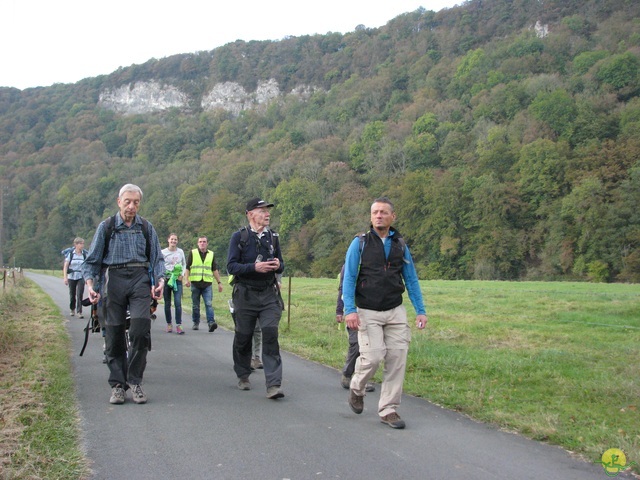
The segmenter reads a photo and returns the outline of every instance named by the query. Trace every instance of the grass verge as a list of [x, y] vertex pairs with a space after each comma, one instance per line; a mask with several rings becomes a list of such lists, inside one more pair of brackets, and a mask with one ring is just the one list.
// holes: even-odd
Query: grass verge
[[[531, 438], [561, 446], [593, 462], [600, 461], [604, 452], [611, 448], [623, 449], [629, 462], [640, 462], [640, 342], [640, 285], [531, 282], [430, 281], [420, 282], [427, 301], [429, 323], [426, 330], [420, 332], [413, 326], [415, 314], [409, 302], [405, 301], [413, 331], [405, 381], [405, 392]], [[290, 304], [281, 321], [280, 347], [303, 357], [338, 369], [342, 367], [347, 347], [346, 332], [338, 329], [335, 320], [336, 280], [293, 278]], [[229, 291], [215, 297], [216, 316], [225, 327], [233, 328], [226, 306]], [[288, 278], [284, 278], [283, 297], [288, 304]], [[379, 371], [374, 380], [381, 380]]]
[[52, 299], [26, 280], [20, 280], [0, 294], [0, 452], [0, 469], [3, 479], [60, 479], [67, 478], [80, 479], [88, 477], [88, 465], [80, 446], [80, 432], [78, 426], [78, 415], [69, 354], [70, 344], [59, 310], [54, 306]]

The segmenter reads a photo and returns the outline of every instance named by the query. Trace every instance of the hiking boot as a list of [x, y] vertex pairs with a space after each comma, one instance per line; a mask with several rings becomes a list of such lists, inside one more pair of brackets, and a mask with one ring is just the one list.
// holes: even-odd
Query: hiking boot
[[344, 375], [342, 375], [341, 380], [341, 386], [345, 389], [349, 389], [350, 387], [350, 385], [351, 377], [348, 377]]
[[375, 385], [371, 383], [367, 382], [365, 386], [365, 392], [374, 392], [375, 390]]
[[70, 316], [74, 316], [75, 314], [75, 313], [72, 309], [70, 312]]
[[240, 378], [238, 384], [238, 389], [245, 391], [251, 390], [251, 385], [247, 376], [243, 378]]
[[267, 398], [276, 400], [285, 396], [283, 391], [282, 391], [280, 386], [272, 386], [267, 388]]
[[117, 386], [112, 387], [110, 402], [112, 404], [123, 404], [125, 401], [125, 391], [120, 384], [115, 385]]
[[166, 333], [172, 333], [173, 329], [172, 328], [172, 324], [167, 324], [166, 331]]
[[193, 323], [192, 328], [192, 330], [199, 330], [199, 324], [197, 323]]
[[133, 401], [138, 404], [143, 404], [147, 402], [147, 398], [139, 384], [129, 384], [130, 389], [131, 389]]
[[405, 423], [396, 412], [393, 412], [381, 418], [381, 422], [386, 424], [395, 429], [405, 429]]
[[263, 365], [261, 361], [258, 357], [255, 357], [251, 359], [251, 369], [254, 370], [259, 369], [263, 369]]
[[216, 322], [212, 322], [208, 324], [208, 329], [209, 333], [212, 333], [218, 328], [218, 324]]
[[350, 390], [348, 401], [349, 405], [353, 412], [357, 414], [361, 414], [363, 410], [364, 406], [364, 396], [359, 396], [352, 390]]
[[176, 334], [182, 335], [183, 333], [184, 335], [184, 329], [183, 331], [182, 325], [176, 325]]

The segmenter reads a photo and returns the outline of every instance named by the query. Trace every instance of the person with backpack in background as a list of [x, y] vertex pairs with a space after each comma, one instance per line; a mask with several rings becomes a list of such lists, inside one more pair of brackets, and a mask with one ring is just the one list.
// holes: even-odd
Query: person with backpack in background
[[186, 258], [183, 250], [177, 247], [178, 241], [178, 236], [174, 233], [170, 233], [168, 237], [168, 247], [162, 250], [165, 266], [165, 283], [163, 295], [164, 297], [164, 307], [165, 317], [167, 325], [166, 330], [170, 334], [172, 331], [171, 298], [173, 294], [175, 312], [176, 333], [181, 334], [185, 333], [182, 327], [182, 300], [183, 288], [182, 283], [183, 273], [186, 268]]
[[74, 240], [74, 247], [66, 254], [63, 269], [63, 280], [65, 285], [68, 285], [70, 298], [70, 315], [73, 316], [76, 311], [79, 318], [84, 318], [82, 311], [82, 303], [84, 292], [84, 280], [82, 276], [82, 267], [86, 259], [87, 252], [84, 248], [84, 239], [77, 237]]
[[198, 239], [198, 248], [194, 249], [190, 251], [186, 260], [186, 268], [184, 278], [185, 286], [191, 288], [193, 330], [198, 330], [200, 322], [200, 299], [204, 300], [205, 308], [205, 312], [208, 326], [208, 330], [211, 334], [217, 329], [218, 325], [215, 319], [215, 313], [212, 305], [213, 295], [212, 285], [214, 277], [217, 282], [218, 292], [221, 293], [223, 289], [217, 264], [214, 257], [214, 253], [208, 249], [208, 240], [206, 236], [200, 236]]
[[410, 300], [416, 312], [416, 325], [418, 329], [424, 329], [428, 320], [416, 271], [409, 249], [398, 231], [391, 226], [397, 217], [392, 202], [385, 196], [374, 200], [370, 210], [371, 227], [369, 231], [356, 237], [350, 245], [346, 253], [343, 289], [345, 320], [348, 328], [357, 330], [360, 355], [357, 359], [354, 372], [351, 379], [348, 403], [354, 413], [361, 414], [363, 410], [366, 383], [375, 375], [380, 363], [384, 362], [384, 375], [378, 407], [378, 412], [381, 422], [397, 429], [405, 428], [405, 423], [396, 412], [401, 400], [408, 350], [411, 339], [411, 331], [403, 301], [403, 294], [406, 286]]
[[[345, 389], [349, 389], [351, 380], [355, 367], [356, 361], [360, 354], [358, 342], [358, 331], [347, 327], [349, 345], [344, 366], [342, 371], [341, 382], [341, 386]], [[336, 320], [339, 324], [344, 322], [344, 304], [342, 296], [344, 273], [344, 264], [339, 275], [338, 295], [336, 305]], [[365, 392], [375, 392], [375, 386], [368, 381], [365, 386]]]
[[278, 327], [284, 306], [278, 286], [277, 274], [283, 273], [284, 266], [277, 233], [269, 229], [270, 217], [269, 208], [275, 206], [258, 198], [253, 198], [247, 202], [245, 211], [249, 224], [231, 235], [227, 264], [228, 273], [234, 276], [233, 281], [232, 303], [234, 307], [235, 331], [233, 346], [234, 370], [238, 379], [238, 389], [243, 390], [251, 390], [249, 378], [251, 372], [252, 340], [258, 320], [262, 330], [262, 359], [268, 399], [276, 399], [284, 397], [282, 386], [282, 364], [278, 340]]
[[[110, 374], [108, 381], [111, 387], [110, 404], [124, 404], [126, 390], [131, 390], [133, 401], [138, 404], [147, 403], [147, 397], [141, 387], [151, 344], [151, 317], [150, 306], [152, 299], [158, 300], [162, 296], [165, 279], [165, 266], [160, 244], [154, 227], [137, 213], [144, 194], [137, 185], [127, 184], [120, 189], [117, 201], [119, 211], [99, 224], [94, 236], [83, 269], [83, 274], [91, 302], [96, 304], [101, 300], [102, 310], [100, 314], [103, 320], [105, 329], [105, 353]], [[128, 337], [126, 328], [128, 312], [130, 317]], [[99, 283], [101, 288], [96, 290]]]

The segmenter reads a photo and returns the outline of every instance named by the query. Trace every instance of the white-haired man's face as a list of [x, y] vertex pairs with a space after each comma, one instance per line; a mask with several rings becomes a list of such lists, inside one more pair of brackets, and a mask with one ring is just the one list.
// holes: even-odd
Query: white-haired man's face
[[134, 220], [137, 213], [139, 209], [141, 201], [141, 196], [138, 192], [126, 191], [117, 199], [118, 206], [120, 210], [120, 214], [125, 223], [130, 224]]

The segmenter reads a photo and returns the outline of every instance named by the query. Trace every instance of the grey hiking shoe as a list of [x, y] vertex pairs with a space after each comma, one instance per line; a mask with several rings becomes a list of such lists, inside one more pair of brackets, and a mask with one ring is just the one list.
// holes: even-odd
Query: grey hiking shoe
[[125, 391], [119, 383], [118, 385], [117, 385], [113, 387], [112, 388], [110, 400], [109, 400], [111, 404], [123, 404], [125, 401]]
[[405, 423], [396, 412], [393, 412], [381, 418], [381, 422], [386, 424], [395, 429], [405, 429]]
[[263, 369], [263, 365], [259, 357], [253, 357], [251, 360], [251, 369], [254, 370], [259, 369]]
[[251, 385], [247, 376], [243, 378], [240, 378], [238, 384], [238, 389], [245, 391], [251, 390]]
[[147, 402], [147, 398], [139, 384], [129, 384], [130, 389], [131, 389], [133, 401], [138, 404], [143, 404]]
[[371, 383], [366, 383], [365, 387], [365, 391], [368, 392], [374, 392], [375, 390], [375, 385]]
[[353, 412], [357, 414], [361, 414], [363, 410], [364, 406], [364, 396], [359, 396], [352, 390], [350, 390], [348, 401], [349, 405]]
[[276, 400], [285, 396], [283, 391], [282, 391], [280, 386], [272, 386], [267, 388], [267, 398]]

